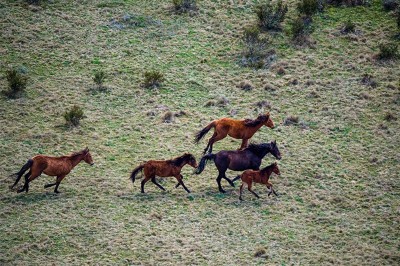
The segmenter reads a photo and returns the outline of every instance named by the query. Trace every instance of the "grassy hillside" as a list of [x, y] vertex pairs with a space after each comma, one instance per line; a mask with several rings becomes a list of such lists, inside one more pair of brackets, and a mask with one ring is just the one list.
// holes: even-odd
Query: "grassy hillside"
[[[18, 99], [0, 96], [0, 265], [63, 264], [141, 264], [145, 265], [208, 264], [216, 265], [313, 264], [392, 265], [400, 263], [400, 166], [400, 106], [399, 61], [376, 61], [379, 42], [392, 40], [397, 30], [393, 13], [383, 11], [380, 0], [367, 7], [330, 7], [313, 18], [313, 47], [295, 47], [288, 35], [289, 21], [295, 18], [295, 1], [289, 2], [289, 11], [280, 32], [269, 33], [271, 42], [267, 48], [276, 50], [277, 58], [270, 68], [257, 70], [240, 66], [243, 28], [257, 22], [252, 8], [257, 1], [199, 1], [197, 15], [174, 14], [171, 1], [108, 0], [100, 1], [54, 1], [30, 7], [23, 1], [1, 1], [0, 6], [1, 35], [0, 42], [0, 90], [6, 90], [5, 70], [14, 67], [26, 72], [29, 79], [26, 93]], [[283, 157], [279, 164], [281, 176], [273, 176], [271, 180], [280, 197], [268, 197], [265, 186], [256, 185], [254, 189], [262, 197], [258, 200], [246, 190], [243, 203], [238, 200], [238, 187], [233, 188], [223, 181], [227, 194], [219, 194], [215, 180], [217, 172], [213, 164], [209, 164], [201, 175], [194, 175], [188, 166], [183, 169], [186, 186], [193, 192], [189, 195], [181, 188], [175, 189], [176, 180], [172, 178], [159, 179], [168, 192], [163, 192], [148, 182], [145, 195], [140, 193], [140, 180], [132, 185], [129, 179], [130, 171], [142, 162], [151, 159], [168, 159], [191, 151], [199, 160], [207, 140], [198, 145], [193, 144], [194, 134], [214, 119], [224, 117], [251, 118], [269, 110], [277, 128], [261, 128], [252, 139], [257, 142], [277, 141]], [[58, 196], [42, 186], [54, 179], [44, 175], [32, 182], [29, 193], [18, 194], [7, 187], [14, 181], [8, 176], [18, 170], [31, 157], [37, 154], [64, 155], [86, 147], [90, 148], [95, 163], [93, 167], [83, 163], [64, 179]], [[66, 128], [63, 113], [74, 105], [82, 106], [85, 116], [78, 128]], [[164, 73], [165, 81], [159, 89], [143, 89], [143, 73], [154, 69]], [[214, 145], [214, 151], [239, 148], [240, 141], [227, 138]], [[108, 74], [104, 91], [95, 90], [94, 73], [100, 70]], [[346, 20], [354, 21], [357, 34], [344, 35], [339, 32]], [[169, 123], [162, 121], [167, 111], [182, 114]], [[236, 86], [246, 79], [255, 86], [249, 92]], [[361, 81], [365, 74], [372, 76], [377, 86], [364, 85]], [[284, 119], [297, 115], [299, 123], [285, 126]], [[269, 155], [263, 162], [264, 167], [275, 160]], [[228, 171], [228, 177], [236, 176], [237, 172]], [[267, 100], [266, 106], [256, 104]], [[282, 67], [285, 74], [277, 74]]]

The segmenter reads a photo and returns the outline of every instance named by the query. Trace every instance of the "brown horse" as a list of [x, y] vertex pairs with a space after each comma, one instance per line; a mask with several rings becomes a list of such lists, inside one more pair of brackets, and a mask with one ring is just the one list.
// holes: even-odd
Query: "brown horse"
[[174, 176], [178, 181], [176, 188], [180, 185], [189, 193], [191, 192], [187, 188], [183, 182], [183, 177], [180, 173], [184, 165], [188, 164], [194, 168], [197, 168], [196, 158], [191, 154], [186, 153], [179, 157], [169, 160], [150, 160], [141, 164], [133, 170], [130, 179], [134, 182], [137, 174], [144, 169], [144, 174], [145, 178], [141, 183], [141, 192], [144, 193], [144, 184], [150, 180], [161, 189], [165, 191], [165, 190], [156, 180], [155, 176], [163, 177], [167, 177]]
[[24, 191], [28, 192], [29, 188], [29, 183], [39, 176], [43, 173], [50, 176], [56, 176], [57, 178], [55, 183], [47, 184], [43, 188], [47, 188], [55, 185], [56, 186], [54, 190], [55, 193], [59, 193], [58, 188], [61, 182], [66, 175], [78, 164], [83, 160], [90, 165], [94, 164], [90, 153], [88, 147], [83, 150], [78, 152], [73, 153], [68, 156], [54, 157], [50, 156], [38, 155], [28, 160], [28, 161], [21, 169], [18, 173], [14, 174], [17, 178], [14, 184], [9, 188], [11, 189], [18, 183], [24, 173], [29, 169], [29, 172], [25, 176], [25, 182], [24, 186], [17, 191], [19, 193]]
[[208, 144], [203, 153], [205, 154], [209, 148], [209, 153], [212, 153], [212, 147], [214, 143], [224, 138], [228, 135], [234, 138], [238, 139], [242, 139], [242, 143], [240, 149], [245, 149], [248, 145], [248, 140], [254, 135], [256, 131], [264, 125], [271, 128], [274, 128], [274, 124], [270, 116], [269, 111], [268, 113], [259, 115], [256, 119], [252, 120], [251, 119], [237, 120], [229, 118], [223, 118], [212, 122], [196, 134], [194, 142], [197, 143], [204, 137], [211, 128], [214, 128], [214, 133], [210, 139], [209, 138]]
[[243, 201], [242, 197], [243, 187], [246, 182], [248, 189], [248, 190], [258, 198], [259, 198], [258, 194], [255, 193], [252, 189], [252, 182], [256, 183], [265, 184], [270, 191], [268, 194], [269, 197], [271, 193], [274, 193], [277, 197], [277, 194], [273, 188], [272, 189], [272, 185], [269, 181], [269, 178], [273, 171], [276, 175], [280, 175], [280, 172], [276, 162], [262, 169], [257, 171], [253, 170], [247, 170], [245, 171], [240, 175], [233, 179], [233, 181], [237, 180], [237, 179], [241, 178], [242, 182], [242, 184], [240, 187], [240, 194], [239, 199]]

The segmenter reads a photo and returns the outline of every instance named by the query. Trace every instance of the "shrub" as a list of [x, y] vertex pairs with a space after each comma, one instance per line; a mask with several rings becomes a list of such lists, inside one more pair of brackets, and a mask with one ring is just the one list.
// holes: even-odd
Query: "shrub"
[[395, 59], [398, 55], [398, 44], [396, 43], [389, 43], [385, 44], [380, 44], [379, 47], [380, 53], [379, 51], [378, 58], [380, 59], [384, 59], [382, 60], [389, 59]]
[[67, 111], [64, 113], [64, 117], [66, 121], [67, 124], [71, 126], [77, 126], [80, 124], [80, 120], [84, 118], [84, 113], [81, 107], [74, 105], [71, 110]]
[[175, 11], [183, 13], [182, 12], [196, 11], [197, 9], [197, 7], [196, 0], [172, 0], [172, 1]]
[[396, 14], [397, 17], [396, 21], [397, 19], [397, 26], [400, 31], [400, 10], [398, 10]]
[[370, 4], [370, 0], [327, 0], [326, 3], [330, 5], [339, 6], [355, 6], [368, 5]]
[[31, 5], [39, 5], [41, 2], [41, 0], [26, 0], [27, 3]]
[[243, 89], [241, 90], [249, 91], [253, 89], [254, 88], [253, 84], [249, 81], [247, 80], [243, 80], [245, 81], [241, 81], [237, 86], [237, 87]]
[[263, 38], [261, 37], [259, 28], [256, 26], [251, 26], [244, 29], [243, 38], [244, 48], [243, 55], [241, 63], [244, 66], [250, 67], [261, 68], [268, 66], [275, 60], [276, 54], [274, 50], [268, 51], [265, 49], [269, 41], [267, 38]]
[[8, 84], [8, 90], [4, 92], [5, 95], [11, 98], [16, 98], [20, 96], [24, 91], [26, 87], [27, 81], [27, 77], [19, 72], [18, 70], [14, 69], [10, 69], [6, 71], [6, 77]]
[[293, 20], [290, 24], [290, 33], [293, 41], [298, 44], [302, 44], [307, 42], [308, 41], [308, 37], [312, 30], [310, 23], [305, 22], [309, 19], [305, 17], [298, 17], [297, 19]]
[[341, 32], [346, 34], [349, 33], [354, 33], [355, 31], [355, 25], [351, 20], [347, 20], [344, 24]]
[[306, 16], [310, 17], [314, 14], [318, 12], [319, 6], [318, 0], [303, 0], [298, 4], [297, 8], [300, 14], [304, 14]]
[[270, 1], [268, 1], [264, 4], [260, 4], [255, 7], [255, 12], [257, 16], [258, 20], [258, 24], [260, 28], [267, 30], [276, 29], [280, 29], [280, 24], [284, 19], [288, 9], [287, 4], [283, 5], [281, 0], [279, 0], [274, 7]]
[[104, 80], [105, 82], [106, 75], [104, 71], [98, 71], [94, 73], [93, 81], [97, 84], [98, 88], [102, 88], [103, 86]]
[[174, 122], [174, 114], [170, 111], [168, 111], [163, 115], [162, 120], [165, 123], [170, 123]]
[[399, 5], [399, 0], [382, 0], [382, 2], [383, 8], [387, 11], [395, 10]]
[[285, 117], [284, 124], [285, 125], [293, 125], [293, 124], [295, 125], [299, 123], [299, 118], [300, 117], [291, 115], [289, 116], [286, 118]]
[[165, 79], [164, 80], [164, 76], [161, 72], [154, 70], [150, 71], [148, 71], [144, 73], [144, 87], [147, 88], [157, 88], [161, 86], [161, 84]]

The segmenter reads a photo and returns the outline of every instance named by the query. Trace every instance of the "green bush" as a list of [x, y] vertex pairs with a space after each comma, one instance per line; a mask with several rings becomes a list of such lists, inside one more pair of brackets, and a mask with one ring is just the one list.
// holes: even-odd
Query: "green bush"
[[378, 58], [381, 59], [385, 60], [386, 59], [394, 59], [398, 57], [398, 44], [396, 43], [387, 43], [385, 44], [380, 44], [379, 47], [380, 52], [379, 50]]
[[282, 21], [283, 21], [288, 10], [287, 4], [283, 5], [281, 0], [280, 0], [275, 4], [277, 5], [274, 5], [269, 1], [263, 4], [260, 4], [255, 7], [255, 12], [257, 16], [258, 20], [258, 24], [260, 28], [267, 30], [275, 29], [280, 29], [280, 25]]
[[196, 0], [172, 0], [172, 1], [175, 11], [180, 12], [186, 12], [193, 11], [197, 10], [197, 7]]
[[80, 120], [84, 118], [84, 113], [81, 107], [74, 105], [71, 110], [67, 111], [64, 113], [64, 117], [66, 121], [67, 124], [71, 126], [77, 126], [80, 124]]
[[99, 88], [102, 88], [103, 86], [103, 84], [106, 78], [106, 75], [104, 71], [96, 71], [94, 75], [93, 80]]
[[165, 79], [164, 80], [164, 76], [161, 72], [154, 70], [150, 71], [148, 71], [144, 73], [144, 84], [143, 84], [145, 88], [156, 88], [161, 86], [161, 84]]
[[299, 4], [298, 2], [297, 8], [300, 14], [310, 17], [314, 14], [318, 12], [319, 6], [318, 0], [302, 0]]
[[330, 5], [339, 6], [350, 6], [348, 7], [355, 6], [361, 6], [370, 5], [370, 1], [372, 0], [327, 0], [326, 3]]
[[382, 2], [383, 8], [387, 11], [396, 10], [396, 9], [399, 5], [399, 0], [382, 0]]
[[259, 28], [256, 26], [249, 26], [244, 29], [243, 35], [242, 39], [244, 46], [243, 54], [241, 64], [247, 67], [262, 68], [270, 63], [269, 61], [273, 61], [276, 56], [274, 52], [268, 51], [266, 49], [268, 42], [268, 38], [262, 38], [260, 32]]
[[24, 91], [26, 87], [27, 83], [27, 77], [19, 72], [18, 70], [14, 69], [10, 69], [6, 71], [6, 79], [8, 83], [8, 90], [3, 93], [10, 98], [16, 98], [20, 96]]
[[309, 23], [305, 23], [307, 22], [307, 18], [302, 17], [298, 17], [298, 18], [290, 22], [290, 32], [292, 40], [297, 43], [300, 44], [304, 43], [307, 39], [309, 35], [312, 31], [311, 24]]
[[355, 26], [356, 26], [351, 20], [347, 20], [344, 24], [343, 26], [342, 33], [354, 33], [355, 31]]

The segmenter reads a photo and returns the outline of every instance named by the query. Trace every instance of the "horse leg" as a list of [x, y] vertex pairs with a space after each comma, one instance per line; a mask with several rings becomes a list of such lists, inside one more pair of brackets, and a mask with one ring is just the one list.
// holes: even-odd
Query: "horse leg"
[[[216, 136], [212, 135], [214, 136], [211, 138], [210, 138], [210, 144], [209, 153], [211, 154], [212, 152], [213, 144], [218, 141], [225, 138], [227, 136], [227, 132], [225, 133], [217, 133], [217, 130], [216, 132]], [[211, 140], [211, 139], [212, 139], [212, 143]]]
[[217, 132], [214, 132], [212, 136], [212, 138], [211, 136], [206, 147], [203, 152], [203, 154], [206, 154], [207, 150], [210, 148], [209, 154], [210, 153], [212, 152], [212, 145], [214, 142], [215, 137], [217, 136]]
[[58, 188], [61, 182], [65, 176], [66, 175], [60, 175], [62, 176], [57, 176], [56, 182], [55, 185], [56, 186], [54, 190], [54, 193], [60, 193], [58, 190]]
[[243, 201], [242, 196], [243, 189], [244, 183], [242, 183], [240, 187], [240, 192], [239, 190], [240, 194], [239, 198], [242, 202]]
[[219, 190], [221, 193], [225, 193], [226, 191], [222, 188], [221, 183], [221, 179], [222, 181], [223, 174], [220, 173], [216, 179], [218, 186]]
[[158, 183], [157, 182], [155, 177], [154, 175], [151, 179], [151, 181], [161, 189], [161, 190], [165, 191], [164, 187], [163, 187]]
[[268, 190], [269, 188], [270, 190], [268, 194], [268, 196], [270, 196], [272, 192], [275, 196], [279, 196], [278, 195], [273, 188], [271, 183], [270, 182], [267, 186]]
[[258, 194], [253, 191], [252, 188], [252, 183], [249, 183], [248, 186], [248, 190], [254, 195], [258, 198], [259, 198]]
[[147, 181], [151, 179], [150, 178], [146, 176], [142, 181], [141, 184], [141, 193], [145, 193], [144, 190], [144, 186], [146, 182], [149, 182]]
[[41, 175], [41, 171], [30, 171], [23, 177], [25, 178], [25, 182], [23, 186], [23, 187], [18, 190], [17, 189], [17, 193], [20, 193], [24, 191], [28, 192], [29, 190], [29, 183], [39, 176]]
[[56, 185], [58, 183], [48, 183], [50, 184], [45, 184], [44, 187], [45, 188], [51, 187]]
[[190, 192], [183, 182], [183, 177], [180, 173], [179, 175], [175, 176], [179, 183], [180, 184], [182, 185], [185, 190], [189, 193], [190, 193]]
[[248, 147], [248, 140], [250, 139], [242, 139], [242, 143], [240, 148], [238, 149], [241, 150], [242, 150]]
[[223, 177], [224, 179], [228, 181], [228, 182], [232, 187], [236, 187], [235, 186], [232, 180], [226, 177], [225, 173], [224, 172]]
[[[16, 181], [14, 183], [10, 188], [10, 189], [14, 188], [19, 181], [21, 179], [22, 175], [18, 177], [17, 177]], [[25, 181], [31, 174], [31, 170], [29, 170], [29, 171], [25, 176]]]

